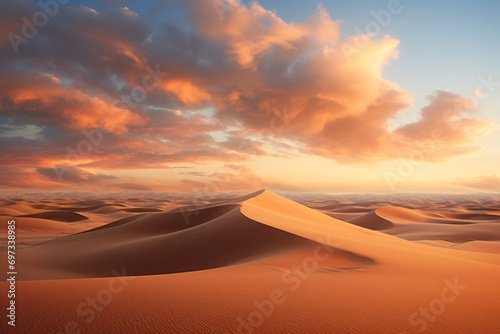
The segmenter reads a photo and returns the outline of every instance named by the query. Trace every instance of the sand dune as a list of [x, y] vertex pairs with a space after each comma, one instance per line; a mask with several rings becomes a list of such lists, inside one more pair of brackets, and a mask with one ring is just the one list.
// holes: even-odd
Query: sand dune
[[13, 208], [5, 207], [4, 208], [0, 208], [0, 216], [18, 216], [22, 214], [21, 212]]
[[[77, 234], [54, 240], [22, 250], [20, 254], [25, 260], [21, 268], [20, 279], [54, 279], [84, 277], [109, 277], [111, 267], [126, 267], [131, 276], [174, 273], [210, 269], [264, 259], [289, 252], [294, 249], [312, 247], [318, 244], [329, 245], [350, 258], [364, 259], [366, 263], [396, 263], [402, 260], [393, 256], [394, 248], [407, 258], [417, 258], [426, 253], [432, 253], [434, 258], [454, 256], [460, 256], [464, 261], [477, 259], [474, 253], [458, 254], [449, 250], [435, 250], [426, 245], [416, 244], [382, 233], [364, 228], [333, 218], [307, 207], [267, 191], [261, 191], [229, 201], [221, 201], [212, 206], [206, 205], [194, 210], [177, 209], [167, 213], [154, 213], [132, 216]], [[429, 240], [435, 237], [441, 240], [470, 241], [470, 233], [474, 232], [478, 240], [494, 240], [498, 234], [491, 234], [489, 230], [497, 225], [484, 226], [484, 231], [477, 224], [474, 231], [463, 229], [463, 231], [450, 230], [450, 226], [423, 231], [412, 225], [394, 227], [390, 221], [380, 217], [377, 210], [354, 220], [359, 225], [372, 229], [392, 228], [390, 233], [412, 240]], [[415, 217], [419, 219], [424, 216], [407, 209], [394, 208], [384, 209], [383, 213], [407, 221]], [[453, 226], [457, 229], [463, 226]]]
[[[83, 228], [77, 224], [34, 218], [16, 218], [16, 231], [17, 235], [16, 240], [17, 247], [23, 247], [30, 246], [61, 237], [62, 236], [77, 233], [94, 225], [83, 227]], [[7, 224], [3, 224], [0, 227], [0, 232], [2, 232], [2, 239], [0, 239], [4, 245], [7, 243]]]
[[[102, 208], [113, 206], [122, 207], [126, 206], [122, 204], [109, 204], [100, 202], [96, 202], [99, 204], [88, 206], [89, 205], [83, 206], [68, 206], [70, 207], [62, 206], [57, 206], [40, 204], [32, 205], [35, 209], [41, 210], [45, 210], [50, 211], [50, 210], [65, 211], [78, 212], [95, 211]], [[94, 204], [95, 202], [78, 202], [78, 204]], [[76, 204], [74, 203], [67, 203], [70, 204]]]
[[[457, 211], [447, 211], [455, 202], [440, 198], [432, 203], [416, 196], [409, 205], [395, 201], [353, 201], [341, 203], [315, 200], [315, 209], [270, 192], [262, 190], [245, 196], [208, 199], [195, 203], [178, 197], [167, 203], [164, 199], [88, 200], [64, 202], [66, 208], [101, 206], [85, 212], [88, 220], [72, 223], [36, 218], [19, 217], [19, 233], [60, 232], [69, 235], [18, 250], [19, 296], [19, 331], [24, 332], [64, 332], [64, 326], [71, 320], [85, 333], [389, 333], [415, 333], [426, 323], [425, 333], [500, 333], [497, 325], [500, 291], [495, 288], [500, 278], [500, 223], [493, 204], [488, 204], [488, 211], [470, 211], [468, 207], [480, 208], [481, 202], [462, 203]], [[457, 280], [464, 289], [431, 321], [417, 313], [422, 307], [427, 308], [441, 298], [443, 289]], [[255, 325], [260, 304], [277, 292], [281, 292], [282, 302], [272, 304], [272, 314], [266, 315]], [[86, 304], [90, 297], [99, 300], [104, 290], [111, 294], [111, 300], [94, 311]], [[173, 203], [184, 205], [167, 212], [147, 212], [156, 204], [163, 211]], [[49, 202], [32, 211], [54, 207]], [[123, 282], [123, 289], [114, 293], [117, 282]], [[120, 272], [127, 278], [115, 278]], [[86, 223], [91, 229], [81, 230]]]
[[[70, 230], [73, 233], [81, 232], [79, 228], [75, 228], [75, 225], [62, 222], [44, 219], [36, 218], [29, 218], [24, 218], [16, 220], [16, 231], [20, 234], [25, 235], [31, 233], [38, 234], [44, 232], [59, 233], [63, 233], [68, 234]], [[7, 225], [3, 223], [0, 227], [0, 231], [4, 232], [7, 231]]]
[[[51, 241], [22, 251], [21, 255], [26, 259], [20, 275], [20, 279], [43, 279], [109, 276], [111, 267], [126, 267], [129, 275], [145, 275], [173, 273], [209, 269], [271, 257], [296, 249], [309, 249], [315, 247], [318, 243], [302, 236], [250, 219], [241, 212], [239, 206], [233, 204], [200, 209], [195, 212], [178, 212], [144, 215], [122, 219], [113, 223], [82, 233]], [[373, 260], [340, 249], [337, 258], [340, 266], [358, 266], [373, 262]], [[265, 202], [270, 195], [258, 195], [260, 202]], [[337, 222], [349, 228], [349, 223]], [[189, 221], [185, 220], [186, 215], [190, 217]], [[302, 208], [307, 211], [312, 209]]]
[[375, 211], [378, 216], [393, 222], [426, 222], [429, 220], [429, 216], [421, 214], [419, 211], [409, 209], [402, 207], [388, 206], [380, 208]]
[[480, 241], [476, 240], [467, 242], [453, 246], [454, 248], [464, 250], [479, 252], [484, 252], [489, 253], [500, 254], [500, 243], [497, 238], [497, 241]]
[[383, 218], [377, 214], [377, 211], [372, 211], [362, 216], [351, 219], [348, 221], [352, 224], [373, 230], [383, 230], [392, 228], [394, 225], [390, 220]]
[[466, 225], [444, 224], [436, 224], [428, 223], [424, 229], [422, 227], [415, 224], [407, 224], [395, 227], [391, 230], [385, 232], [409, 240], [443, 240], [458, 243], [466, 242], [475, 240], [496, 241], [500, 240], [500, 223], [473, 223]]
[[404, 222], [420, 222], [446, 224], [471, 224], [475, 221], [500, 221], [500, 217], [492, 214], [468, 213], [437, 212], [427, 212], [419, 210], [414, 210], [401, 207], [386, 206], [376, 209], [375, 211], [377, 215], [393, 222], [399, 223]]
[[[385, 233], [393, 235], [408, 240], [432, 240], [445, 241], [455, 243], [462, 243], [476, 240], [483, 241], [500, 241], [500, 219], [495, 215], [470, 213], [431, 212], [392, 206], [384, 206], [373, 211], [361, 217], [351, 220], [351, 223], [373, 229], [378, 229], [381, 220], [387, 222], [383, 227]], [[460, 246], [456, 249], [462, 249]]]
[[82, 215], [74, 212], [49, 211], [45, 212], [38, 213], [18, 216], [20, 217], [37, 218], [51, 220], [53, 220], [63, 222], [72, 222], [84, 220], [88, 219], [88, 217]]

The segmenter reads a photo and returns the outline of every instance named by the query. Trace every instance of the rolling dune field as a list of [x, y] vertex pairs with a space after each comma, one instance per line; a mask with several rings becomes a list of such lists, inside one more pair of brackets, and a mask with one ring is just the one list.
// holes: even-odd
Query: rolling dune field
[[[16, 330], [23, 333], [420, 333], [498, 333], [500, 262], [500, 206], [496, 197], [469, 202], [458, 199], [439, 201], [415, 194], [415, 198], [365, 201], [341, 198], [286, 198], [265, 189], [242, 197], [213, 198], [191, 205], [187, 199], [179, 198], [166, 201], [158, 198], [81, 200], [61, 199], [47, 203], [31, 199], [4, 200], [0, 215], [6, 219], [16, 219], [18, 243], [17, 320]], [[8, 289], [6, 282], [1, 282], [2, 291]]]

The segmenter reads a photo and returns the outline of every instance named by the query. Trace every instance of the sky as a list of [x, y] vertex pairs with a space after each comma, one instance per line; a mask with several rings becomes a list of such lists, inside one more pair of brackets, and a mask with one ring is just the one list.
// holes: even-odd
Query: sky
[[500, 4], [496, 1], [355, 0], [349, 1], [212, 0], [126, 1], [6, 0], [0, 2], [0, 192], [79, 191], [108, 192], [249, 192], [263, 188], [283, 192], [367, 193], [430, 192], [450, 193], [497, 192], [500, 187], [500, 42]]

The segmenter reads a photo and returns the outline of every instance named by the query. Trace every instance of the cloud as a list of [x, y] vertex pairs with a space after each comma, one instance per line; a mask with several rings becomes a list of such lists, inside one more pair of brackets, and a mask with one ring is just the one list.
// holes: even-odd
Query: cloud
[[53, 182], [48, 181], [36, 173], [35, 174], [31, 168], [24, 167], [0, 166], [0, 188], [5, 188], [10, 189], [14, 188], [33, 189], [33, 188], [46, 189], [52, 186]]
[[126, 131], [129, 124], [140, 125], [143, 121], [142, 117], [132, 111], [116, 106], [100, 97], [89, 95], [72, 87], [65, 87], [58, 78], [41, 73], [18, 73], [7, 70], [2, 72], [2, 76], [0, 80], [0, 116], [22, 118], [28, 121], [35, 121], [47, 124], [54, 123], [63, 123], [66, 127], [78, 130], [89, 128], [101, 128], [105, 131], [121, 133]]
[[49, 180], [61, 183], [79, 184], [82, 183], [100, 183], [109, 181], [117, 178], [114, 176], [98, 174], [84, 169], [72, 166], [57, 165], [55, 168], [51, 168], [41, 167], [36, 169], [36, 172], [48, 178]]
[[480, 190], [487, 191], [497, 192], [500, 188], [500, 176], [496, 175], [491, 175], [487, 176], [482, 176], [478, 177], [455, 181], [455, 184], [466, 187]]
[[278, 46], [288, 49], [294, 48], [293, 43], [303, 37], [306, 32], [301, 26], [287, 24], [273, 12], [266, 10], [257, 3], [251, 3], [248, 7], [236, 1], [231, 1], [230, 6], [232, 7], [229, 13], [222, 19], [218, 17], [218, 13], [214, 10], [214, 3], [211, 1], [190, 1], [194, 21], [200, 31], [201, 31], [212, 39], [228, 45], [227, 52], [232, 55], [234, 60], [243, 67], [255, 67], [254, 59], [261, 54], [269, 52], [271, 47]]
[[236, 135], [232, 135], [224, 141], [220, 143], [221, 146], [236, 152], [240, 152], [252, 155], [267, 155], [269, 154], [267, 150], [264, 142], [251, 139]]
[[417, 122], [405, 125], [396, 130], [394, 134], [402, 136], [403, 142], [409, 143], [409, 146], [427, 145], [431, 151], [428, 155], [428, 160], [437, 160], [471, 152], [480, 148], [472, 145], [474, 139], [479, 138], [491, 130], [496, 126], [488, 119], [476, 119], [467, 117], [475, 112], [475, 101], [473, 97], [464, 97], [448, 92], [438, 90], [430, 99], [430, 104], [421, 110], [421, 119]]
[[153, 189], [151, 187], [135, 183], [124, 183], [120, 184], [117, 184], [113, 186], [124, 190], [133, 191], [149, 191]]
[[49, 168], [41, 167], [36, 169], [36, 173], [40, 174], [44, 179], [54, 182], [48, 187], [56, 189], [61, 188], [61, 185], [68, 185], [73, 186], [77, 185], [81, 187], [94, 188], [96, 187], [108, 190], [112, 190], [145, 191], [149, 191], [153, 189], [153, 185], [138, 183], [136, 179], [125, 177], [119, 177], [111, 175], [102, 174], [74, 166], [69, 166], [59, 165], [54, 168]]
[[197, 86], [189, 81], [179, 80], [174, 79], [170, 80], [166, 80], [164, 84], [163, 83], [163, 88], [167, 91], [174, 93], [179, 100], [187, 106], [191, 106], [198, 105], [201, 101], [211, 99], [210, 95], [202, 88]]
[[208, 175], [210, 180], [209, 182], [190, 179], [182, 179], [178, 188], [184, 188], [187, 186], [193, 191], [198, 191], [210, 193], [238, 191], [250, 191], [263, 188], [272, 189], [278, 191], [291, 191], [302, 190], [306, 189], [298, 183], [275, 178], [268, 178], [260, 176], [248, 166], [232, 164], [226, 164], [224, 172], [215, 173]]
[[[443, 91], [436, 91], [416, 122], [390, 129], [391, 119], [412, 107], [413, 95], [393, 82], [383, 78], [382, 69], [398, 57], [398, 40], [388, 36], [361, 36], [366, 40], [365, 47], [352, 49], [356, 36], [341, 37], [341, 22], [333, 20], [322, 6], [304, 22], [284, 22], [275, 11], [267, 10], [256, 2], [246, 5], [236, 0], [228, 0], [229, 7], [221, 16], [212, 0], [186, 1], [187, 22], [153, 20], [146, 14], [140, 15], [116, 1], [95, 8], [67, 3], [29, 42], [20, 44], [17, 55], [5, 35], [9, 32], [22, 33], [22, 16], [30, 17], [40, 8], [28, 1], [0, 1], [0, 18], [2, 22], [0, 46], [0, 152], [0, 165], [15, 173], [13, 165], [35, 173], [34, 183], [61, 185], [52, 175], [56, 166], [67, 166], [68, 184], [111, 184], [106, 176], [88, 171], [97, 170], [167, 168], [179, 163], [204, 164], [222, 161], [237, 165], [259, 156], [276, 155], [283, 157], [300, 154], [323, 156], [345, 164], [377, 163], [409, 156], [416, 150], [423, 151], [423, 161], [441, 161], [479, 149], [476, 141], [494, 126], [490, 120], [474, 118], [474, 99]], [[275, 180], [260, 180], [258, 175], [244, 168], [228, 167], [233, 174], [245, 177], [257, 186], [271, 184], [281, 189], [292, 189], [291, 185]], [[119, 179], [113, 185], [134, 183]], [[83, 146], [89, 148], [87, 153], [80, 153]], [[162, 9], [168, 11], [173, 4], [167, 4]]]
[[[233, 69], [234, 77], [228, 81], [232, 85], [216, 102], [219, 119], [230, 124], [239, 124], [250, 133], [259, 133], [270, 129], [274, 110], [286, 109], [291, 118], [281, 131], [267, 131], [271, 138], [286, 138], [306, 145], [304, 152], [324, 156], [346, 164], [354, 164], [392, 160], [409, 155], [417, 148], [431, 143], [434, 147], [432, 153], [424, 155], [423, 160], [432, 161], [447, 159], [476, 150], [473, 141], [492, 128], [492, 121], [470, 118], [474, 110], [473, 99], [438, 90], [431, 98], [430, 104], [421, 111], [422, 119], [394, 130], [388, 126], [392, 118], [412, 107], [413, 95], [396, 84], [382, 78], [382, 68], [398, 55], [397, 46], [399, 42], [388, 35], [376, 40], [370, 35], [364, 36], [367, 45], [346, 56], [345, 50], [354, 46], [353, 38], [341, 39], [340, 27], [322, 7], [305, 23], [285, 23], [272, 12], [255, 3], [249, 6], [232, 1], [230, 10], [226, 11], [222, 20], [212, 11], [209, 15], [208, 3], [193, 7], [193, 16], [198, 27], [207, 37], [225, 45], [226, 51], [239, 66]], [[238, 81], [235, 77], [245, 77], [245, 81]], [[435, 135], [438, 131], [443, 131], [439, 138]]]

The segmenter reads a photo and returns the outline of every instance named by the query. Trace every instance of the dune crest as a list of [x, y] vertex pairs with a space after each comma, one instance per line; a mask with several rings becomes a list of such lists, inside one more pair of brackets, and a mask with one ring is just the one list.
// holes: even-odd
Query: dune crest
[[[190, 211], [177, 209], [166, 213], [143, 214], [125, 218], [94, 229], [54, 240], [22, 250], [22, 255], [25, 259], [22, 279], [44, 279], [90, 277], [104, 277], [110, 275], [110, 268], [126, 267], [129, 275], [146, 275], [176, 273], [210, 269], [266, 259], [296, 251], [311, 250], [322, 241], [307, 233], [302, 235], [299, 231], [270, 223], [268, 218], [259, 219], [276, 213], [278, 211], [269, 212], [269, 206], [276, 206], [276, 199], [286, 206], [292, 205], [293, 215], [302, 215], [303, 219], [318, 220], [314, 210], [266, 191], [260, 191], [250, 195], [238, 198], [231, 202], [225, 201], [212, 206], [204, 206]], [[366, 266], [375, 262], [368, 257], [363, 256], [346, 249], [338, 249], [337, 256], [328, 264], [342, 268]], [[320, 217], [341, 225], [348, 230], [353, 226], [319, 214]], [[242, 213], [250, 206], [254, 207], [251, 215]], [[282, 215], [286, 214], [285, 207], [278, 207]], [[329, 243], [326, 237], [323, 243]], [[257, 202], [259, 209], [254, 209]]]

